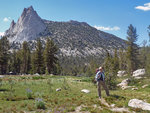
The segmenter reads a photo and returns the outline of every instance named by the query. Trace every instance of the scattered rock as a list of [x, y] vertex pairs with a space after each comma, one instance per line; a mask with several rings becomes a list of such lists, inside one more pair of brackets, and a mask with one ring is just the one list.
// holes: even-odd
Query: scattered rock
[[130, 81], [130, 79], [126, 78], [128, 79], [123, 80], [122, 82], [117, 85], [118, 86], [122, 87], [123, 86], [128, 86], [128, 84]]
[[122, 86], [121, 89], [124, 90], [134, 87], [132, 86]]
[[127, 76], [126, 71], [118, 71], [118, 72], [117, 76], [120, 77], [126, 76], [126, 74]]
[[142, 79], [144, 77], [135, 77], [135, 79]]
[[136, 88], [132, 88], [132, 90], [138, 90], [137, 86]]
[[41, 76], [40, 75], [39, 73], [37, 73], [33, 75], [37, 76]]
[[2, 75], [0, 75], [0, 78], [4, 78], [4, 76]]
[[75, 111], [71, 112], [67, 112], [70, 113], [91, 113], [88, 111], [81, 111], [82, 108], [87, 106], [81, 105], [77, 107], [76, 107]]
[[133, 72], [133, 77], [137, 78], [138, 79], [139, 79], [144, 76], [142, 75], [145, 75], [145, 69], [139, 69]]
[[110, 105], [105, 101], [106, 100], [102, 98], [100, 99], [101, 103], [102, 104], [108, 107], [110, 107]]
[[132, 113], [127, 109], [129, 108], [112, 108], [111, 111], [115, 112], [119, 112], [124, 113], [124, 112], [128, 113]]
[[90, 91], [86, 89], [82, 89], [81, 92], [88, 93], [90, 93]]
[[141, 87], [143, 88], [145, 88], [150, 85], [146, 84]]
[[115, 104], [113, 104], [109, 105], [113, 108], [115, 107]]
[[93, 106], [95, 108], [99, 108], [97, 109], [102, 110], [104, 109], [100, 106], [97, 106], [95, 103]]
[[145, 102], [141, 100], [135, 99], [131, 99], [128, 104], [128, 106], [135, 108], [139, 108], [143, 110], [149, 110], [150, 112], [150, 104]]
[[57, 88], [56, 90], [57, 92], [62, 90], [60, 89], [62, 88]]
[[134, 88], [134, 90], [136, 90], [135, 86], [128, 86], [128, 85], [130, 81], [130, 79], [126, 78], [128, 79], [123, 80], [122, 82], [117, 85], [117, 86], [121, 87], [122, 90], [125, 90], [130, 88]]

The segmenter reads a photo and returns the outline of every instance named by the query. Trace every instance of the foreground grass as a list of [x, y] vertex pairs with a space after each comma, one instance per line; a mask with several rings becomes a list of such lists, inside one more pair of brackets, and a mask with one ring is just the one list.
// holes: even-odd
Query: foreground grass
[[[84, 112], [85, 111], [96, 113], [102, 112], [100, 113], [106, 113], [111, 112], [108, 107], [102, 104], [101, 103], [98, 99], [97, 93], [97, 89], [95, 85], [91, 83], [89, 78], [81, 77], [73, 77], [51, 76], [26, 76], [22, 77], [18, 76], [14, 76], [10, 77], [7, 77], [3, 78], [2, 82], [2, 86], [0, 88], [0, 112], [6, 113], [17, 112], [25, 112], [23, 111], [30, 112], [74, 112], [78, 106], [84, 105], [83, 106], [81, 110]], [[150, 83], [148, 79], [146, 79], [141, 82], [137, 82], [137, 87], [138, 85], [139, 90], [123, 90], [119, 89], [111, 91], [110, 90], [111, 95], [110, 97], [106, 97], [104, 90], [102, 93], [104, 99], [110, 104], [114, 104], [118, 107], [128, 107], [127, 105], [129, 100], [135, 98], [145, 100], [150, 103], [150, 86], [144, 89], [141, 88], [142, 85], [146, 83]], [[43, 109], [38, 108], [37, 104], [39, 99], [42, 101], [45, 106]], [[81, 92], [82, 89], [87, 89], [91, 91], [90, 93], [86, 94]], [[142, 112], [144, 113], [144, 111], [135, 109], [130, 109], [138, 112]], [[94, 105], [99, 106], [100, 106], [104, 109], [95, 108]], [[61, 88], [61, 91], [56, 92], [56, 88]], [[28, 97], [28, 92], [29, 90], [29, 94], [30, 92], [31, 98]]]

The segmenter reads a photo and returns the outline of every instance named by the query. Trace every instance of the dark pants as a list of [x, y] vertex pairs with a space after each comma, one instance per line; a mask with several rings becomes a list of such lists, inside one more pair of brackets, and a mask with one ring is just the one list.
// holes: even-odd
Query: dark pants
[[105, 91], [107, 96], [109, 96], [109, 91], [105, 83], [105, 79], [104, 81], [101, 80], [97, 82], [98, 88], [98, 96], [101, 97], [101, 85], [102, 85]]

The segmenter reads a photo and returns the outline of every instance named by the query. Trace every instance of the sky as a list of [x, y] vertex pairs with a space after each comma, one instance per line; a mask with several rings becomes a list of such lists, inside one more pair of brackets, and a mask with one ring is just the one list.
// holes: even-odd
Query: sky
[[9, 28], [11, 21], [14, 19], [16, 23], [19, 17], [20, 17], [23, 10], [23, 9], [28, 7], [32, 5], [33, 7], [37, 12], [39, 16], [43, 19], [55, 21], [66, 21], [75, 20], [81, 22], [85, 22], [98, 29], [115, 35], [123, 39], [126, 39], [128, 26], [131, 24], [137, 29], [138, 39], [137, 44], [141, 45], [144, 39], [148, 41], [149, 37], [148, 38], [147, 28], [150, 24], [150, 0], [0, 0], [0, 35], [3, 35], [5, 31]]

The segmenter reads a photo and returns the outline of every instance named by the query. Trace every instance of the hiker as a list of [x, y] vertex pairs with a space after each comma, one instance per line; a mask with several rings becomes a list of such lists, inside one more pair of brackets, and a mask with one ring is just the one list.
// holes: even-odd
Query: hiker
[[102, 85], [105, 91], [107, 96], [109, 96], [109, 91], [105, 83], [105, 77], [103, 69], [103, 67], [99, 67], [99, 69], [97, 73], [96, 72], [95, 80], [97, 81], [98, 89], [98, 95], [100, 100], [101, 98], [101, 85]]

